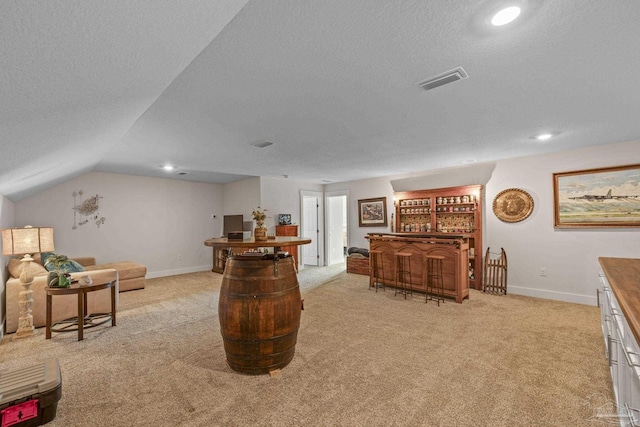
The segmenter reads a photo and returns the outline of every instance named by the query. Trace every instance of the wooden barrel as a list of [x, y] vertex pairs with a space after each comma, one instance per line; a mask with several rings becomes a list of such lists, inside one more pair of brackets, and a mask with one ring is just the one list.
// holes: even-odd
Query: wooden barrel
[[263, 374], [285, 366], [293, 359], [301, 312], [301, 297], [292, 256], [277, 261], [267, 260], [244, 259], [237, 257], [228, 260], [224, 271], [218, 306], [221, 332], [228, 364], [233, 370], [247, 374]]

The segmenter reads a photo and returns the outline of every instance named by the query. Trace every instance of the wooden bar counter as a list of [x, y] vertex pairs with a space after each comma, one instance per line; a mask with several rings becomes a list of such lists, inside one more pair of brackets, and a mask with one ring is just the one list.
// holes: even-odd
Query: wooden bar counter
[[469, 251], [468, 236], [461, 234], [439, 233], [434, 234], [398, 233], [371, 233], [366, 237], [370, 243], [370, 250], [382, 250], [384, 273], [384, 284], [394, 287], [395, 279], [395, 252], [401, 252], [412, 253], [411, 260], [412, 284], [413, 290], [427, 292], [423, 277], [425, 261], [425, 255], [437, 255], [444, 256], [443, 266], [444, 286], [444, 295], [453, 298], [458, 303], [462, 303], [463, 299], [469, 297]]

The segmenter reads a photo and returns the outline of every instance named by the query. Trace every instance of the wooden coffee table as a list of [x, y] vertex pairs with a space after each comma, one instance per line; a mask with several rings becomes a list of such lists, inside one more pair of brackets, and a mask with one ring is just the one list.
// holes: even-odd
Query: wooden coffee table
[[[94, 279], [95, 281], [90, 285], [82, 286], [75, 282], [68, 288], [45, 287], [46, 297], [46, 339], [51, 339], [51, 332], [67, 332], [78, 331], [78, 341], [83, 340], [84, 329], [87, 329], [102, 325], [110, 320], [112, 326], [116, 326], [116, 285], [117, 279], [111, 280], [103, 279], [102, 281], [98, 279]], [[52, 310], [53, 296], [58, 295], [68, 295], [73, 294], [78, 295], [78, 316], [56, 322], [52, 325]], [[87, 314], [87, 299], [89, 293], [108, 288], [111, 289], [111, 313], [99, 313]]]

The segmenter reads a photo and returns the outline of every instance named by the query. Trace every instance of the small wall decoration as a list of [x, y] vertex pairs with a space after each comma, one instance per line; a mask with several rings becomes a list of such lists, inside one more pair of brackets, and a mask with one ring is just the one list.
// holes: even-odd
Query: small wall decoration
[[279, 225], [291, 225], [291, 214], [279, 214]]
[[387, 214], [386, 197], [382, 197], [380, 198], [364, 199], [358, 200], [359, 224], [360, 227], [387, 227]]
[[533, 212], [534, 202], [530, 194], [523, 190], [515, 188], [511, 188], [502, 191], [495, 196], [493, 203], [493, 211], [497, 218], [504, 222], [512, 223], [522, 221], [528, 217]]
[[567, 172], [553, 174], [554, 190], [554, 227], [559, 228], [618, 227], [640, 227], [640, 164]]
[[[85, 200], [78, 204], [77, 199], [83, 195], [83, 190], [71, 193], [74, 199], [74, 224], [71, 228], [74, 230], [83, 225], [93, 222], [98, 228], [105, 222], [105, 218], [98, 213], [99, 207], [99, 201], [102, 197], [97, 194]], [[77, 217], [78, 214], [86, 218], [78, 222]]]

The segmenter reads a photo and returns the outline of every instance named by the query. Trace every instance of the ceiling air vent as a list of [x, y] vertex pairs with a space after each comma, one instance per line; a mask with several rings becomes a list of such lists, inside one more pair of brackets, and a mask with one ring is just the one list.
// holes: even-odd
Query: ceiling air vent
[[265, 148], [269, 146], [273, 145], [273, 142], [267, 141], [262, 141], [252, 144], [254, 146], [260, 148]]
[[459, 80], [468, 78], [467, 74], [462, 67], [458, 67], [454, 69], [434, 77], [417, 83], [417, 85], [425, 91], [430, 90], [449, 83]]
[[183, 176], [189, 174], [186, 172], [178, 172], [177, 175], [179, 176]]

